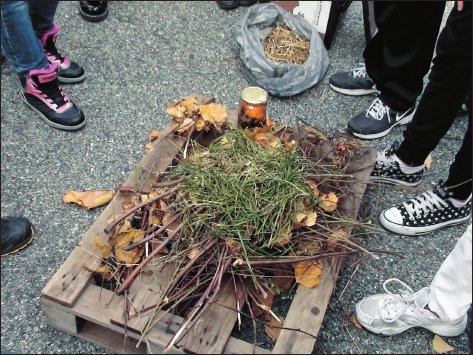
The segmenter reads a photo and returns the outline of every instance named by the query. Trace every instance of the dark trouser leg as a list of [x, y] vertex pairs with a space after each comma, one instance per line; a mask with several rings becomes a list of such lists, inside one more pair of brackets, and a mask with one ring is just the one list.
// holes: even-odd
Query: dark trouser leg
[[393, 109], [400, 111], [404, 111], [413, 106], [423, 87], [423, 78], [429, 70], [435, 45], [445, 6], [445, 1], [426, 2], [422, 1], [398, 1], [392, 2], [374, 1], [374, 15], [378, 31], [365, 48], [364, 55], [367, 71], [381, 92], [380, 97], [383, 102]]
[[[464, 100], [469, 95], [471, 100], [472, 56], [472, 2], [464, 2], [464, 8], [460, 13], [455, 7], [451, 12], [445, 27], [439, 37], [436, 56], [433, 61], [433, 66], [429, 77], [429, 81], [423, 94], [412, 122], [408, 124], [404, 133], [404, 140], [396, 153], [401, 160], [412, 165], [421, 165], [430, 152], [435, 148], [454, 122], [456, 115]], [[447, 186], [461, 185], [452, 189], [455, 197], [461, 199], [466, 199], [471, 192], [472, 163], [471, 124], [471, 101], [469, 106], [469, 120], [468, 127], [463, 143], [450, 168]]]

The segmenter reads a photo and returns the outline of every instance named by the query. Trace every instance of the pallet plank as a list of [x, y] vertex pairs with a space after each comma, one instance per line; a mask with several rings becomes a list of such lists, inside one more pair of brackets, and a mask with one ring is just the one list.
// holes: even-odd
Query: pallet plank
[[236, 297], [240, 298], [240, 304], [243, 305], [243, 298], [242, 287], [237, 287], [237, 293], [235, 293], [235, 288], [233, 283], [230, 278], [225, 278], [222, 282], [222, 287], [217, 297], [216, 302], [210, 305], [206, 311], [195, 324], [184, 338], [182, 342], [185, 350], [194, 353], [213, 354], [217, 354], [222, 352], [232, 331], [237, 318], [237, 301]]
[[[299, 329], [316, 336], [318, 335], [329, 301], [336, 284], [336, 279], [342, 264], [343, 258], [333, 258], [329, 264], [324, 260], [324, 268], [322, 272], [319, 285], [311, 289], [299, 285], [297, 292], [292, 302], [284, 323], [284, 327]], [[359, 162], [359, 166], [353, 174], [355, 180], [349, 184], [351, 195], [342, 202], [342, 207], [346, 215], [352, 218], [356, 218], [371, 170], [375, 157], [375, 151], [371, 149], [363, 150], [363, 157]], [[305, 353], [312, 353], [316, 340], [314, 337], [303, 333], [283, 329], [280, 334], [273, 350], [274, 354]], [[351, 233], [351, 229], [347, 232]]]
[[[153, 310], [149, 308], [157, 304], [162, 299], [167, 286], [169, 282], [175, 274], [175, 270], [170, 264], [158, 272], [147, 266], [140, 274], [129, 289], [129, 299], [136, 313], [126, 321], [127, 329], [137, 332], [138, 334], [142, 334], [149, 320]], [[124, 311], [111, 319], [112, 323], [125, 327], [125, 322]], [[125, 310], [125, 299], [123, 296], [119, 309]], [[142, 313], [142, 309], [150, 309]]]

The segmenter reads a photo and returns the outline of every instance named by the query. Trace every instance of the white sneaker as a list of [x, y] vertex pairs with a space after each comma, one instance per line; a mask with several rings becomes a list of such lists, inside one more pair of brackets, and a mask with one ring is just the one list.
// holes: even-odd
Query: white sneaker
[[[426, 287], [414, 293], [412, 289], [400, 280], [396, 279], [388, 279], [382, 285], [387, 294], [378, 294], [365, 298], [356, 304], [356, 315], [357, 319], [365, 328], [374, 333], [384, 335], [395, 335], [413, 327], [421, 327], [439, 335], [448, 337], [457, 336], [464, 332], [466, 328], [467, 318], [467, 314], [457, 320], [448, 322], [443, 321], [430, 311], [423, 308], [428, 304], [430, 297], [430, 288]], [[396, 282], [404, 287], [399, 294], [395, 294], [387, 289], [387, 285], [392, 282]]]

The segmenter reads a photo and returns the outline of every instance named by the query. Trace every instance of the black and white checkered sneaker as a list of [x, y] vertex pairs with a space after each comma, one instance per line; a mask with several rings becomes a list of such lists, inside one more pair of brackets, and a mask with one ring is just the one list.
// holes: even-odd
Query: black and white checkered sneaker
[[426, 170], [425, 166], [419, 171], [409, 174], [403, 172], [394, 154], [398, 147], [398, 142], [394, 142], [391, 147], [380, 152], [377, 152], [376, 162], [370, 176], [370, 180], [387, 182], [395, 185], [406, 186], [416, 186], [421, 182], [425, 174]]
[[455, 207], [451, 199], [452, 193], [446, 190], [444, 183], [441, 181], [436, 188], [431, 191], [425, 192], [405, 202], [398, 206], [390, 208], [382, 212], [380, 216], [380, 221], [383, 226], [390, 231], [398, 234], [415, 236], [414, 235], [425, 234], [441, 228], [467, 221], [471, 217], [472, 199], [471, 195], [463, 206], [459, 207]]

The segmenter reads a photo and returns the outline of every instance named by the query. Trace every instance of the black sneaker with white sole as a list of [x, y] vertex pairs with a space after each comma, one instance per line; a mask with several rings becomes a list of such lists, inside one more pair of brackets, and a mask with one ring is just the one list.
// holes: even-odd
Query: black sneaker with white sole
[[375, 94], [379, 93], [374, 82], [368, 75], [366, 71], [365, 63], [361, 63], [349, 72], [339, 72], [332, 75], [329, 80], [330, 87], [334, 90], [340, 93], [348, 95], [358, 96], [371, 94]]
[[30, 71], [28, 77], [19, 76], [22, 89], [20, 93], [25, 103], [38, 113], [47, 124], [58, 129], [71, 131], [80, 129], [85, 125], [86, 120], [82, 111], [68, 98], [60, 87], [58, 81], [57, 68], [57, 64], [51, 64], [49, 68]]
[[436, 188], [431, 191], [425, 192], [405, 202], [401, 205], [387, 209], [380, 214], [380, 221], [383, 226], [390, 231], [398, 234], [414, 236], [428, 233], [441, 228], [461, 223], [466, 221], [471, 218], [472, 199], [471, 195], [465, 203], [460, 207], [455, 207], [452, 201], [452, 193], [446, 189], [444, 184], [441, 181]]
[[415, 186], [420, 183], [425, 175], [426, 171], [425, 165], [417, 171], [412, 173], [406, 173], [400, 165], [399, 160], [396, 156], [395, 153], [398, 147], [398, 142], [395, 142], [387, 149], [377, 153], [375, 164], [369, 178], [373, 181], [380, 181], [402, 186]]
[[376, 98], [369, 107], [366, 112], [357, 115], [350, 119], [347, 125], [347, 131], [351, 134], [362, 139], [376, 139], [387, 135], [393, 127], [409, 123], [412, 119], [416, 109], [412, 107], [403, 112], [395, 111], [385, 104], [380, 98]]
[[58, 82], [65, 84], [72, 84], [84, 81], [85, 77], [85, 71], [80, 65], [58, 52], [56, 47], [56, 43], [60, 28], [56, 23], [53, 23], [53, 29], [42, 36], [41, 40], [45, 55], [51, 64], [55, 63], [58, 67]]

